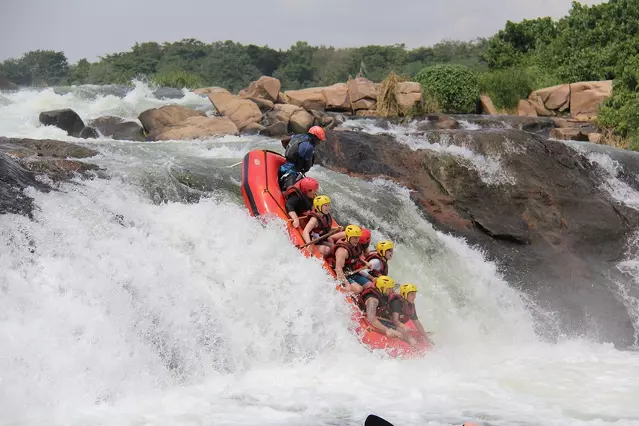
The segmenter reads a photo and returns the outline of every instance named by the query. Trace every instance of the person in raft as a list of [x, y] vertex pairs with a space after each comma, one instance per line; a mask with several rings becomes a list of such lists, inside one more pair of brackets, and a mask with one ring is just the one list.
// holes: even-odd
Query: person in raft
[[[331, 204], [331, 198], [325, 195], [315, 197], [313, 201], [313, 210], [308, 213], [309, 219], [302, 234], [304, 241], [308, 243], [332, 231], [333, 218], [330, 212]], [[332, 236], [316, 244], [322, 254], [325, 258], [330, 256], [333, 250], [334, 240]]]
[[374, 283], [377, 277], [383, 275], [388, 275], [389, 271], [388, 266], [388, 261], [392, 259], [393, 255], [394, 245], [390, 240], [384, 240], [377, 243], [375, 252], [370, 253], [366, 255], [365, 259], [370, 268], [359, 272], [359, 274], [369, 281]]
[[350, 224], [344, 229], [344, 237], [335, 242], [331, 256], [337, 278], [344, 286], [346, 290], [358, 294], [362, 292], [363, 288], [356, 280], [357, 274], [353, 275], [352, 272], [356, 270], [359, 263], [363, 261], [362, 250], [360, 243], [360, 239], [362, 235], [362, 230], [358, 225]]
[[316, 196], [320, 184], [314, 178], [305, 177], [298, 181], [283, 193], [286, 203], [285, 205], [288, 216], [292, 219], [292, 224], [294, 228], [300, 227], [299, 218], [309, 213], [313, 208], [313, 200]]
[[392, 328], [388, 322], [386, 326], [380, 319], [385, 319], [390, 321], [389, 295], [393, 294], [394, 288], [394, 280], [387, 276], [378, 276], [375, 285], [366, 289], [360, 294], [359, 301], [359, 307], [365, 313], [367, 321], [377, 330], [389, 337], [404, 338], [404, 333]]
[[313, 126], [304, 134], [297, 134], [289, 138], [281, 139], [282, 144], [285, 148], [285, 154], [286, 162], [279, 168], [279, 179], [280, 189], [284, 191], [303, 177], [305, 173], [309, 171], [313, 164], [313, 159], [315, 147], [318, 142], [326, 140], [325, 132], [323, 128], [319, 126]]
[[417, 286], [413, 284], [407, 283], [400, 286], [400, 294], [391, 294], [389, 298], [389, 306], [392, 322], [404, 335], [409, 344], [414, 345], [417, 343], [414, 337], [410, 336], [405, 325], [411, 319], [419, 333], [427, 339], [429, 339], [428, 335], [417, 316], [414, 302], [416, 297]]

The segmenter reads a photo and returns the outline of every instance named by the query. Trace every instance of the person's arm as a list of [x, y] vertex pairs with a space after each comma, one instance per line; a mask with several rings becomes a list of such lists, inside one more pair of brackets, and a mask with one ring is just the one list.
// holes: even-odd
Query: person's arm
[[306, 243], [310, 243], [311, 241], [310, 232], [316, 227], [318, 223], [317, 218], [313, 217], [311, 217], [306, 226], [304, 229], [303, 234], [302, 233], [303, 238]]
[[403, 329], [406, 327], [401, 322], [399, 319], [400, 311], [401, 313], [402, 304], [401, 300], [397, 299], [395, 299], [390, 303], [391, 315], [393, 324], [397, 326], [399, 329]]
[[371, 275], [370, 272], [372, 270], [377, 270], [375, 271], [381, 270], [381, 261], [377, 259], [373, 259], [368, 263], [371, 267], [371, 269], [366, 269], [362, 271], [359, 272], [359, 274], [365, 277], [370, 281], [374, 283], [377, 279]]
[[294, 193], [287, 198], [286, 203], [286, 208], [288, 215], [293, 221], [293, 227], [295, 228], [299, 227], [299, 218], [295, 210], [296, 205], [300, 202], [299, 197]]
[[428, 338], [428, 332], [426, 332], [424, 328], [419, 319], [413, 319], [413, 322], [415, 325], [420, 334], [427, 338]]
[[349, 289], [350, 285], [345, 275], [343, 270], [346, 259], [348, 255], [348, 251], [342, 247], [339, 247], [335, 253], [335, 270], [337, 278], [340, 281]]
[[292, 138], [292, 136], [287, 136], [282, 139], [281, 138], [281, 143], [284, 149], [286, 149]]
[[369, 323], [384, 334], [389, 337], [395, 337], [402, 338], [402, 333], [385, 326], [380, 322], [376, 315], [377, 311], [377, 307], [379, 303], [378, 299], [374, 297], [370, 297], [365, 301], [367, 319]]

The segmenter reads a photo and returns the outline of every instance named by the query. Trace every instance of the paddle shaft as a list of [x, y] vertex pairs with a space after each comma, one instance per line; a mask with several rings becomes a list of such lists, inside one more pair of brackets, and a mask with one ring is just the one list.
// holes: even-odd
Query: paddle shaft
[[341, 231], [340, 227], [333, 230], [324, 235], [317, 238], [303, 245], [297, 247], [300, 248], [304, 248], [311, 245], [323, 240]]

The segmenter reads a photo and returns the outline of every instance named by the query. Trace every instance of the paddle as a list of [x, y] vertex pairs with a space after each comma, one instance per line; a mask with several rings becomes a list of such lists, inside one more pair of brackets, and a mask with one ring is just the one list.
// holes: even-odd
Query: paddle
[[337, 228], [333, 230], [324, 235], [313, 240], [303, 245], [299, 246], [296, 247], [298, 248], [304, 248], [308, 246], [312, 245], [329, 237], [339, 232], [341, 232], [341, 228]]
[[[300, 220], [308, 218], [310, 216], [302, 216], [297, 218], [299, 219], [297, 220]], [[287, 222], [291, 222], [295, 220], [293, 219], [288, 219]]]
[[371, 414], [366, 418], [364, 426], [394, 426], [393, 424], [378, 416]]

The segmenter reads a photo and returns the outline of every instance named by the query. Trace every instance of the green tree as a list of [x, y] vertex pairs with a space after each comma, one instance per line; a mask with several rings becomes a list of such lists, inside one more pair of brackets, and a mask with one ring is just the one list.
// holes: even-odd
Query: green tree
[[478, 76], [476, 72], [465, 66], [454, 64], [442, 64], [425, 68], [416, 75], [415, 79], [420, 83], [427, 98], [433, 98], [437, 103], [443, 112], [450, 113], [471, 113], [475, 111], [478, 98], [480, 94]]
[[284, 89], [297, 89], [311, 86], [314, 81], [313, 56], [317, 48], [310, 46], [307, 42], [299, 41], [286, 52], [279, 68], [275, 71], [274, 76], [280, 80]]

